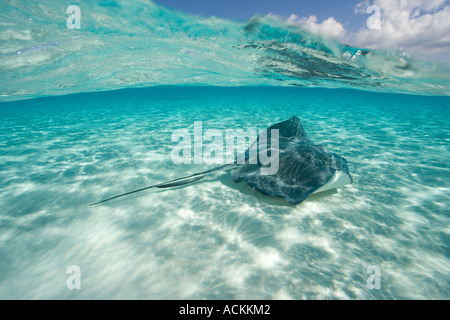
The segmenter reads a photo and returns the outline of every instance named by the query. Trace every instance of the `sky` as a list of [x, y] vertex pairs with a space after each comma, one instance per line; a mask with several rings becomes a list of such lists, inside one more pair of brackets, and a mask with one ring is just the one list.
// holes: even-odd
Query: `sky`
[[[230, 19], [241, 20], [247, 20], [256, 14], [264, 15], [271, 14], [277, 16], [312, 32], [331, 37], [338, 38], [341, 42], [355, 46], [381, 50], [403, 50], [417, 58], [436, 61], [450, 62], [450, 0], [155, 0], [159, 3], [186, 12], [208, 17], [213, 16]], [[368, 13], [367, 9], [371, 6], [375, 6]]]
[[157, 0], [156, 2], [187, 12], [193, 13], [205, 16], [210, 16], [214, 15], [220, 17], [231, 19], [247, 20], [256, 14], [265, 15], [271, 13], [286, 17], [288, 17], [293, 14], [304, 16], [316, 15], [321, 21], [331, 16], [338, 17], [342, 20], [347, 20], [350, 22], [355, 19], [359, 20], [364, 23], [364, 17], [355, 17], [354, 10], [355, 0], [253, 0]]

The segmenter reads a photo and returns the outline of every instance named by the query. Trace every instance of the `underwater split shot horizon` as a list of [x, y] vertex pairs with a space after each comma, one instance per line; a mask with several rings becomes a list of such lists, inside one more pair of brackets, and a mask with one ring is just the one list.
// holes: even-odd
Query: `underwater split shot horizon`
[[[403, 54], [351, 47], [295, 27], [274, 17], [255, 17], [245, 22], [195, 16], [148, 1], [77, 2], [81, 12], [81, 29], [67, 27], [66, 2], [0, 3], [0, 256], [0, 299], [432, 299], [449, 299], [450, 253], [449, 249], [450, 141], [450, 73], [449, 64], [414, 60]], [[120, 194], [213, 169], [220, 163], [194, 160], [194, 134], [189, 161], [174, 163], [172, 153], [179, 142], [172, 139], [175, 131], [193, 133], [199, 121], [203, 135], [210, 129], [222, 134], [224, 151], [227, 130], [257, 131], [297, 116], [311, 141], [346, 159], [353, 183], [309, 196], [296, 206], [282, 199], [266, 196], [242, 182], [236, 183], [228, 172], [217, 172], [191, 184], [165, 189], [149, 189], [93, 206], [88, 205]]]

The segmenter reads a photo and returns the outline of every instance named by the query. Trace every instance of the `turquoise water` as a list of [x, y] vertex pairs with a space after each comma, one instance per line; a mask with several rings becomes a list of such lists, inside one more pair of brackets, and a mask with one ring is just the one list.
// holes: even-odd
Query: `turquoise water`
[[[345, 53], [359, 50], [295, 30], [279, 21], [260, 18], [247, 23], [194, 17], [150, 3], [110, 2], [108, 6], [82, 2], [82, 30], [68, 30], [65, 26], [65, 7], [42, 2], [40, 6], [1, 3], [1, 41], [0, 166], [0, 299], [449, 299], [449, 208], [450, 105], [448, 65], [415, 61], [399, 53], [370, 52], [350, 60]], [[202, 121], [203, 129], [261, 129], [296, 115], [313, 141], [346, 158], [355, 183], [311, 197], [296, 207], [261, 195], [242, 184], [235, 184], [227, 174], [220, 174], [186, 187], [140, 193], [91, 208], [87, 204], [121, 193], [212, 168], [214, 164], [174, 164], [170, 155], [175, 144], [170, 137], [177, 128], [193, 130], [195, 121]], [[69, 290], [66, 284], [70, 264], [81, 268], [81, 289]], [[369, 265], [379, 266], [381, 278], [380, 289], [368, 289]]]

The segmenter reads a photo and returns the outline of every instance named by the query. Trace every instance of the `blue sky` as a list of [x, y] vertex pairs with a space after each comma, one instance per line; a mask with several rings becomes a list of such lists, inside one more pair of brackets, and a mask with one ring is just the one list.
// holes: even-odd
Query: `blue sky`
[[[382, 50], [386, 49], [403, 50], [420, 59], [450, 62], [450, 0], [294, 0], [155, 0], [161, 4], [186, 12], [208, 17], [213, 16], [231, 19], [246, 20], [257, 14], [266, 15], [270, 13], [281, 17], [310, 31], [338, 38], [342, 42], [361, 47]], [[381, 27], [376, 29], [368, 29], [366, 20], [372, 15], [365, 12], [370, 5], [376, 5], [380, 10], [380, 17]]]
[[208, 17], [213, 16], [221, 17], [231, 19], [247, 20], [256, 14], [266, 15], [271, 13], [288, 18], [291, 14], [295, 14], [299, 16], [306, 16], [315, 15], [320, 22], [330, 17], [334, 17], [350, 30], [355, 31], [365, 25], [368, 15], [360, 14], [355, 14], [355, 6], [361, 1], [349, 0], [157, 0], [157, 2], [182, 11], [197, 14]]

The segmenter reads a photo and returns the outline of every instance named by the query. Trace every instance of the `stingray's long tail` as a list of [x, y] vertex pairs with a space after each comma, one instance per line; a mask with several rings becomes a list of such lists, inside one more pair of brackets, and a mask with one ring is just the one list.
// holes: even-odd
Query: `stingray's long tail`
[[196, 173], [192, 175], [185, 177], [176, 179], [162, 183], [150, 186], [135, 190], [125, 193], [97, 202], [93, 203], [89, 205], [90, 207], [98, 205], [114, 199], [128, 195], [146, 190], [153, 188], [168, 188], [180, 186], [195, 182], [199, 180], [212, 173], [230, 168], [236, 165], [233, 164], [228, 164], [218, 167], [202, 172]]

